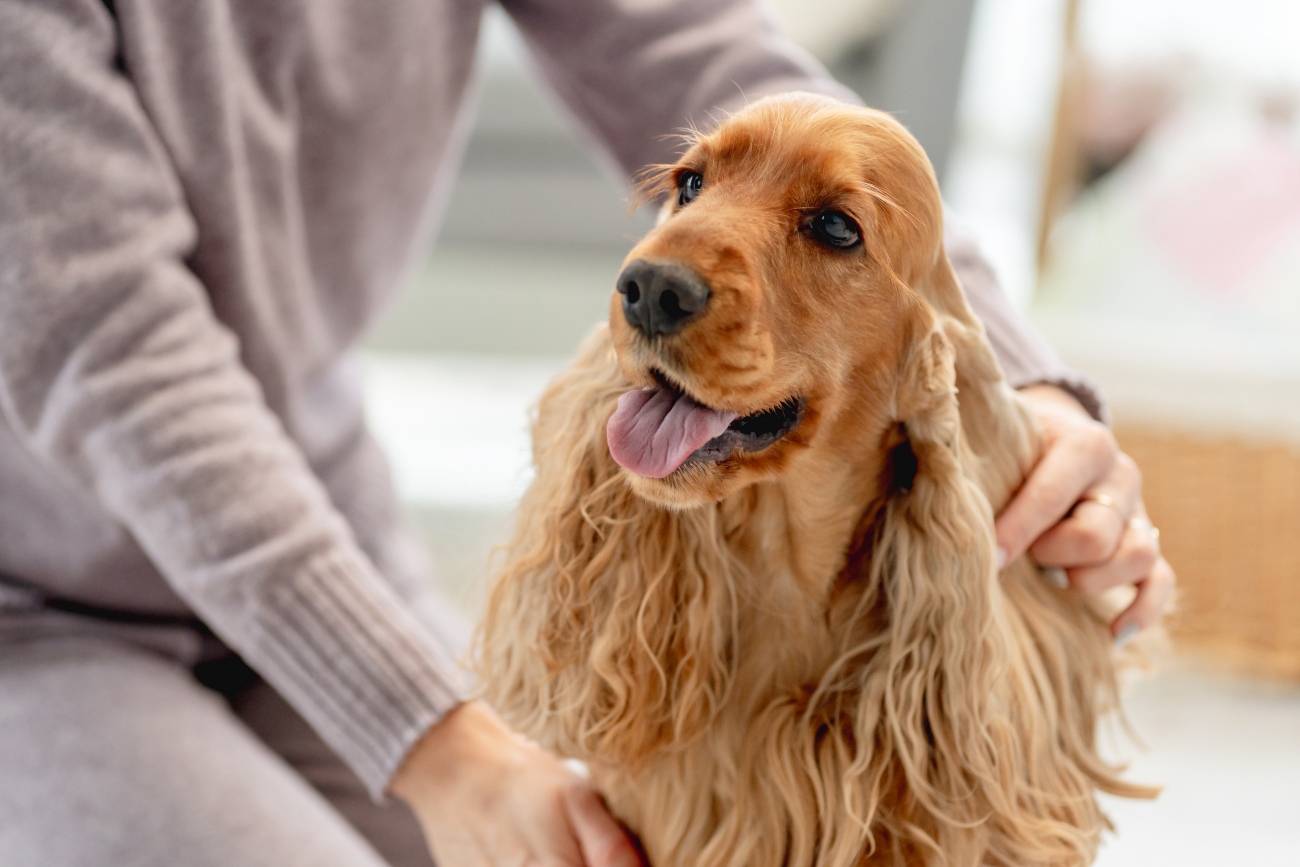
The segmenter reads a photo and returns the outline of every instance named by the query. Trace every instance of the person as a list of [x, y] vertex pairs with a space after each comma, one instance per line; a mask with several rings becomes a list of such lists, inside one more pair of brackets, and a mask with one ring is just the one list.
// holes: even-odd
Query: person
[[[350, 349], [432, 229], [468, 128], [465, 93], [482, 3], [477, 0], [47, 0], [0, 0], [0, 574], [0, 850], [12, 865], [416, 865], [504, 864], [633, 865], [639, 856], [594, 791], [558, 760], [517, 737], [465, 692], [427, 597], [425, 565], [400, 514], [382, 457], [364, 425]], [[554, 90], [627, 173], [672, 157], [662, 134], [767, 93], [797, 89], [856, 99], [780, 35], [753, 0], [504, 0]], [[1007, 371], [1045, 423], [1047, 449], [1030, 479], [996, 525], [1007, 558], [1028, 550], [1083, 592], [1135, 583], [1138, 598], [1114, 623], [1117, 637], [1154, 622], [1174, 582], [1142, 513], [1138, 472], [1101, 423], [1099, 398], [1008, 310], [975, 250], [952, 238], [953, 259]]]

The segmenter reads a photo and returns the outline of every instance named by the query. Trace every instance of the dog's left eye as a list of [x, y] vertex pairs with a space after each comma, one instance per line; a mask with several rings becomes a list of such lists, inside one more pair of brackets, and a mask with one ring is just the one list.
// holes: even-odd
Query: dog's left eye
[[828, 245], [841, 248], [847, 248], [857, 245], [860, 241], [860, 236], [856, 223], [844, 213], [836, 211], [824, 211], [817, 214], [813, 219], [810, 227], [816, 239]]
[[702, 190], [704, 180], [701, 173], [693, 171], [686, 171], [678, 178], [678, 207], [683, 206], [694, 200]]

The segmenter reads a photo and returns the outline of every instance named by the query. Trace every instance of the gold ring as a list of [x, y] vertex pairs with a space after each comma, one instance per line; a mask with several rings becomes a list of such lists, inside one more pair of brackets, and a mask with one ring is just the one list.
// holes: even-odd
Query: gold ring
[[1127, 520], [1127, 515], [1117, 501], [1109, 495], [1102, 493], [1093, 493], [1080, 498], [1076, 504], [1076, 509], [1079, 504], [1091, 502], [1112, 509], [1123, 520]]

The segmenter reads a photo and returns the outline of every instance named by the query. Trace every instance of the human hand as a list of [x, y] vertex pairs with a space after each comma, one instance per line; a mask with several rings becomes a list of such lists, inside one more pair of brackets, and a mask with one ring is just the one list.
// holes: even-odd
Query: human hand
[[410, 805], [423, 829], [436, 863], [458, 867], [502, 867], [506, 865], [549, 865], [553, 867], [640, 867], [642, 860], [628, 836], [608, 812], [595, 789], [556, 758], [510, 730], [485, 705], [469, 701], [453, 709], [419, 741], [392, 780], [390, 791]]
[[1137, 594], [1134, 600], [1110, 625], [1117, 644], [1127, 643], [1139, 630], [1155, 624], [1172, 599], [1176, 574], [1160, 554], [1157, 530], [1150, 524], [1141, 497], [1141, 473], [1131, 458], [1121, 452], [1109, 429], [1091, 419], [1081, 405], [1067, 393], [1053, 386], [1041, 385], [1019, 390], [1043, 431], [1043, 453], [1026, 482], [997, 519], [994, 532], [1005, 563], [1027, 551], [1045, 568], [1047, 579], [1091, 596], [1120, 585], [1136, 585]]

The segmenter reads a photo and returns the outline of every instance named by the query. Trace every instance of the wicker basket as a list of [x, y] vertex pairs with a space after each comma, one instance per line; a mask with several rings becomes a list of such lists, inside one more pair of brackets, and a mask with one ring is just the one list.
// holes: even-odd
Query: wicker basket
[[1180, 651], [1217, 661], [1235, 672], [1300, 681], [1300, 450], [1286, 445], [1251, 444], [1229, 439], [1206, 439], [1144, 426], [1117, 424], [1116, 433], [1122, 448], [1135, 459], [1143, 470], [1145, 499], [1152, 520], [1160, 529], [1163, 552], [1179, 576], [1179, 594], [1168, 625]]

